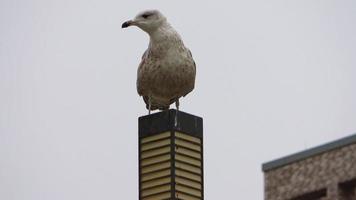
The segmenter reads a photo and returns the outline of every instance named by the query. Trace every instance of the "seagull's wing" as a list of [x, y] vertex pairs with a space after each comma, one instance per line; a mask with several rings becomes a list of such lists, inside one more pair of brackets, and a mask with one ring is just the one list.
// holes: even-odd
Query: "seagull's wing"
[[148, 50], [146, 50], [143, 55], [137, 71], [137, 80], [136, 84], [137, 88], [137, 91], [140, 96], [144, 95], [144, 84], [142, 83], [143, 81], [143, 75], [144, 71], [143, 73], [144, 66], [146, 63], [147, 58]]
[[194, 73], [196, 73], [196, 64], [193, 58], [191, 51], [188, 49], [189, 54], [192, 61], [193, 61]]
[[[194, 65], [192, 65], [194, 72], [194, 76], [195, 77], [196, 71], [196, 64], [193, 58], [191, 51], [187, 48], [188, 54], [189, 52], [190, 59], [191, 59], [193, 63], [192, 64]], [[192, 79], [193, 83], [193, 88], [191, 88], [191, 90], [184, 94], [183, 97], [184, 97], [194, 89], [195, 79], [195, 78], [194, 79], [193, 81]]]

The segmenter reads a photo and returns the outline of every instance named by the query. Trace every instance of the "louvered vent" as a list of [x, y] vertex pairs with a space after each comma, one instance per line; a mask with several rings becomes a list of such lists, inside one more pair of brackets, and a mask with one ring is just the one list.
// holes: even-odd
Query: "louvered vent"
[[175, 191], [175, 195], [176, 199], [189, 200], [202, 200], [202, 167], [201, 144], [201, 139], [197, 138], [181, 133], [175, 132]]
[[204, 200], [203, 173], [203, 143], [202, 118], [178, 111], [174, 110], [171, 110], [140, 117], [139, 122], [139, 200]]
[[142, 200], [150, 200], [169, 199], [171, 195], [171, 140], [171, 136], [170, 132], [167, 132], [152, 136], [141, 139], [140, 143], [141, 147], [140, 162], [140, 179], [141, 189], [140, 194]]

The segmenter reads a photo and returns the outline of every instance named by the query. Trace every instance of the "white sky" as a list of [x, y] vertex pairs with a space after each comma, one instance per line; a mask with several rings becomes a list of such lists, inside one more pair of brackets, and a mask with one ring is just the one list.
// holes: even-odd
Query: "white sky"
[[73, 200], [81, 199], [132, 200], [137, 199], [137, 117], [147, 114], [142, 101], [136, 93], [136, 70], [141, 56], [148, 44], [148, 36], [138, 28], [121, 29], [121, 24], [145, 8], [159, 8], [180, 34], [192, 52], [197, 65], [196, 89], [181, 101], [181, 110], [204, 117], [205, 153], [205, 195], [207, 200], [230, 199], [263, 200], [263, 175], [261, 171], [261, 163], [337, 139], [356, 132], [356, 1], [304, 0], [287, 1], [283, 0], [219, 1], [138, 1], [106, 0], [99, 1], [77, 0], [0, 0], [0, 200]]

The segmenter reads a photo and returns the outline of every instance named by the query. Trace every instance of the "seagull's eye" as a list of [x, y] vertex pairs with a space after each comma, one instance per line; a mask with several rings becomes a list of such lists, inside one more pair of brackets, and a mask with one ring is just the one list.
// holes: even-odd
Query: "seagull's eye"
[[152, 15], [150, 14], [142, 14], [142, 17], [146, 19], [150, 16]]

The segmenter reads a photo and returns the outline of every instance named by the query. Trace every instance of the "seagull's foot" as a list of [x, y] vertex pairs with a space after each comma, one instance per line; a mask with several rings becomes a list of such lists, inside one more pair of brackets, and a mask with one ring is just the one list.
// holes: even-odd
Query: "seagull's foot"
[[151, 113], [151, 99], [149, 96], [148, 100], [148, 104], [149, 104], [148, 108], [149, 112], [148, 110], [148, 115], [152, 114]]
[[175, 101], [175, 105], [178, 112], [179, 111], [179, 107], [180, 103], [179, 102], [179, 98]]

